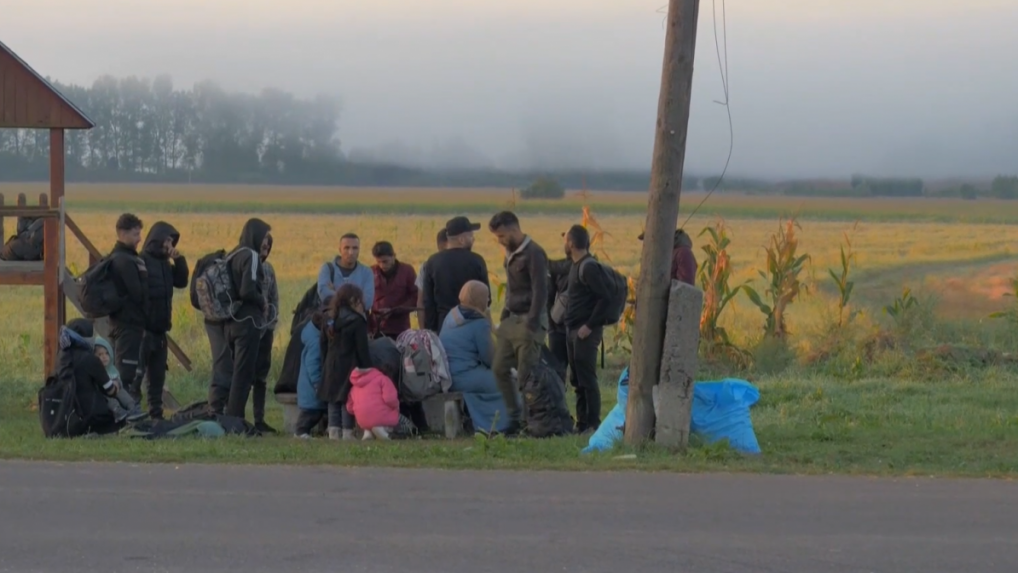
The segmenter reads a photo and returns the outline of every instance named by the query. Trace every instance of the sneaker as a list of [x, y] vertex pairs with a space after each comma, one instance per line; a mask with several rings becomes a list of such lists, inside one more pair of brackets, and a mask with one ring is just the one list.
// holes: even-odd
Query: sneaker
[[125, 420], [131, 423], [139, 421], [145, 419], [149, 415], [141, 410], [140, 406], [136, 404], [131, 410], [126, 413]]
[[296, 434], [293, 436], [298, 439], [310, 440], [312, 438], [310, 434], [306, 433], [298, 435]]
[[337, 427], [328, 427], [327, 431], [329, 440], [340, 440], [341, 436], [341, 428]]
[[[342, 440], [348, 441], [357, 440], [356, 435], [354, 430], [350, 429], [342, 429]], [[330, 439], [331, 437], [331, 428], [330, 430]]]
[[278, 434], [278, 431], [263, 421], [259, 421], [254, 424], [255, 429], [259, 432], [263, 434]]
[[365, 431], [365, 435], [372, 434], [376, 437], [381, 440], [391, 440], [388, 430], [384, 427], [377, 427]]
[[362, 437], [362, 441], [366, 441], [373, 440], [374, 438], [374, 434], [369, 430], [365, 430]]

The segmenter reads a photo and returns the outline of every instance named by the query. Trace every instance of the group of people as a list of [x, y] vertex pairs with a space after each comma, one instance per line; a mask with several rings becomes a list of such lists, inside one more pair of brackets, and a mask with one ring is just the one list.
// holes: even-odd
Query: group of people
[[[554, 259], [526, 233], [514, 212], [495, 213], [486, 226], [505, 250], [505, 303], [497, 327], [490, 315], [491, 295], [487, 262], [471, 249], [481, 225], [461, 216], [450, 219], [437, 236], [437, 251], [417, 269], [398, 260], [393, 244], [379, 241], [371, 249], [374, 266], [360, 263], [360, 237], [350, 232], [340, 238], [338, 255], [318, 270], [316, 309], [297, 334], [302, 345], [297, 389], [300, 412], [296, 435], [306, 438], [324, 420], [330, 439], [355, 439], [355, 429], [363, 429], [363, 440], [413, 433], [415, 424], [400, 406], [394, 373], [385, 374], [375, 367], [369, 347], [374, 338], [396, 338], [411, 329], [411, 316], [416, 315], [419, 327], [435, 333], [447, 358], [452, 391], [461, 392], [475, 430], [515, 435], [523, 429], [524, 416], [519, 387], [538, 363], [545, 345], [565, 370], [576, 395], [576, 432], [594, 432], [600, 424], [601, 400], [596, 369], [597, 350], [602, 341], [610, 287], [590, 251], [591, 235], [578, 224], [563, 233], [563, 257]], [[124, 301], [121, 309], [110, 316], [112, 348], [96, 343], [89, 328], [75, 320], [64, 329], [67, 345], [81, 347], [89, 339], [100, 362], [105, 352], [109, 366], [106, 378], [92, 365], [96, 380], [123, 418], [141, 416], [138, 405], [144, 388], [150, 418], [163, 418], [162, 395], [167, 365], [167, 334], [171, 329], [173, 290], [191, 285], [191, 305], [200, 308], [186, 258], [176, 249], [181, 235], [165, 221], [154, 224], [142, 244], [142, 221], [126, 213], [116, 221], [117, 242], [111, 254], [114, 281]], [[261, 433], [276, 433], [265, 421], [265, 404], [275, 326], [279, 318], [279, 292], [270, 258], [273, 242], [270, 224], [253, 217], [244, 225], [237, 248], [205, 256], [195, 265], [195, 277], [215, 259], [226, 260], [234, 306], [229, 320], [205, 320], [213, 368], [208, 401], [212, 412], [245, 419], [249, 396], [253, 402], [254, 426]], [[674, 244], [673, 278], [692, 284], [697, 267], [688, 236], [679, 229]]]

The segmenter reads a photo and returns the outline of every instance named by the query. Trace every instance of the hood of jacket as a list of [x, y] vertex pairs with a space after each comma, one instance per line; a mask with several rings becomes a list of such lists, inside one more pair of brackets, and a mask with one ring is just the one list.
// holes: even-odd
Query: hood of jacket
[[449, 313], [453, 318], [454, 323], [458, 326], [460, 326], [476, 320], [485, 319], [485, 315], [475, 310], [459, 305]]
[[382, 372], [374, 368], [368, 369], [354, 369], [350, 375], [350, 381], [353, 386], [363, 388], [377, 381], [385, 376]]
[[168, 258], [162, 247], [166, 239], [172, 239], [172, 243], [175, 248], [178, 243], [180, 238], [179, 232], [170, 224], [162, 221], [158, 221], [152, 226], [145, 240], [143, 249], [146, 254], [159, 258]]
[[96, 335], [94, 338], [94, 343], [95, 347], [102, 347], [107, 351], [109, 358], [109, 363], [106, 367], [107, 372], [111, 379], [119, 378], [119, 372], [116, 367], [114, 361], [114, 354], [112, 345], [107, 340], [100, 336]]
[[691, 238], [684, 230], [680, 229], [675, 232], [673, 243], [673, 248], [687, 248], [692, 249], [693, 245]]
[[94, 345], [93, 341], [94, 331], [92, 324], [87, 320], [83, 319], [74, 319], [61, 329], [58, 343], [61, 350], [65, 350], [75, 347], [91, 351]]
[[335, 321], [336, 330], [342, 329], [356, 323], [358, 321], [366, 321], [366, 318], [361, 314], [349, 308], [345, 308], [340, 309], [338, 316]]
[[301, 342], [306, 347], [313, 344], [316, 345], [320, 343], [322, 332], [321, 334], [320, 323], [308, 320], [305, 324], [301, 331]]
[[247, 221], [242, 230], [240, 237], [239, 246], [251, 249], [260, 253], [262, 242], [271, 230], [271, 226], [262, 220], [257, 218], [252, 218]]

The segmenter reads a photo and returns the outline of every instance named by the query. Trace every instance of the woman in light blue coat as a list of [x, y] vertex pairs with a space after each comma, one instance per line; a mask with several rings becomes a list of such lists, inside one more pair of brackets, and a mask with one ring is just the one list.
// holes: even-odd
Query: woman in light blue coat
[[491, 323], [487, 311], [488, 287], [479, 281], [469, 281], [460, 292], [460, 304], [448, 314], [441, 328], [440, 339], [447, 355], [452, 381], [451, 391], [462, 393], [467, 410], [476, 431], [486, 433], [505, 430], [509, 423], [505, 405], [491, 369], [494, 348]]

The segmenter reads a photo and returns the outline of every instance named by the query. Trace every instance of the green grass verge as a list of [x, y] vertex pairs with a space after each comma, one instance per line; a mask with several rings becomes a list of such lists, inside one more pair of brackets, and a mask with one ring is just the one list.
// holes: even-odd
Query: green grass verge
[[[285, 437], [210, 440], [140, 441], [116, 437], [70, 440], [46, 440], [41, 436], [36, 413], [28, 411], [29, 387], [1, 399], [0, 458], [32, 460], [323, 465], [538, 470], [631, 470], [683, 472], [714, 471], [782, 473], [1010, 477], [1018, 472], [1018, 373], [1001, 368], [932, 381], [911, 381], [892, 378], [871, 378], [849, 382], [818, 376], [788, 374], [760, 379], [761, 401], [753, 410], [754, 425], [764, 454], [756, 458], [742, 457], [723, 444], [707, 445], [696, 443], [686, 454], [677, 455], [652, 446], [636, 452], [621, 447], [610, 453], [581, 457], [579, 451], [586, 441], [577, 437], [542, 440], [469, 439], [449, 441], [435, 439], [387, 443], [341, 443], [318, 439], [307, 442]], [[175, 393], [195, 397], [201, 393], [194, 381], [176, 380]], [[614, 388], [604, 387], [606, 412], [614, 404]], [[270, 422], [279, 424], [281, 412], [272, 403]]]

